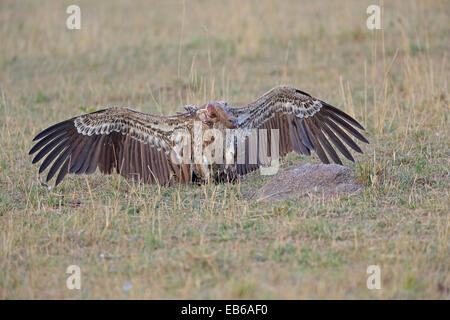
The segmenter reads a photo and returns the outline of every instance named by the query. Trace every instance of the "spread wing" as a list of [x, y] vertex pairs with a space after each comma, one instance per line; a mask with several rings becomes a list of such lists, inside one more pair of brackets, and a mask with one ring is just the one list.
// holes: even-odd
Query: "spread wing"
[[110, 174], [114, 169], [124, 177], [138, 179], [146, 183], [169, 184], [176, 180], [182, 183], [188, 183], [191, 177], [189, 169], [185, 164], [177, 165], [172, 162], [169, 154], [171, 150], [171, 142], [170, 138], [174, 130], [186, 128], [189, 122], [188, 112], [169, 117], [150, 115], [127, 108], [119, 107], [112, 107], [89, 114], [85, 114], [56, 124], [39, 133], [32, 141], [37, 141], [28, 154], [38, 153], [31, 162], [36, 163], [45, 157], [39, 169], [40, 174], [52, 164], [48, 172], [47, 182], [58, 172], [55, 185], [59, 184], [68, 173], [83, 174], [91, 174], [98, 168], [103, 174]]
[[[281, 157], [294, 150], [300, 154], [309, 155], [313, 149], [323, 163], [329, 163], [328, 155], [336, 164], [342, 164], [338, 154], [332, 145], [349, 160], [355, 161], [347, 146], [357, 152], [362, 153], [361, 149], [349, 135], [363, 142], [369, 143], [365, 137], [357, 130], [365, 130], [357, 121], [344, 112], [308, 94], [290, 86], [277, 86], [249, 104], [239, 108], [227, 108], [227, 112], [238, 118], [239, 127], [243, 129], [279, 129], [279, 152]], [[258, 165], [246, 163], [237, 167], [238, 173], [243, 174], [258, 169]], [[270, 146], [270, 134], [266, 143]], [[258, 151], [261, 143], [258, 138]]]

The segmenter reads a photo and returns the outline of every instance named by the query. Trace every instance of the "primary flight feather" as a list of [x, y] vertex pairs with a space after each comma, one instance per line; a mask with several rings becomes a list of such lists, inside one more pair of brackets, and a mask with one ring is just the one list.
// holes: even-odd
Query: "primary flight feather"
[[[360, 153], [363, 152], [350, 135], [363, 142], [369, 143], [359, 130], [365, 130], [356, 120], [342, 111], [293, 87], [287, 86], [277, 86], [247, 105], [235, 108], [231, 107], [225, 102], [210, 102], [200, 109], [194, 106], [184, 106], [186, 111], [172, 116], [161, 116], [146, 114], [126, 107], [112, 107], [89, 114], [84, 114], [56, 124], [44, 130], [32, 140], [37, 142], [28, 153], [36, 154], [32, 161], [34, 164], [44, 158], [39, 170], [39, 174], [50, 167], [47, 176], [47, 182], [56, 175], [55, 185], [59, 184], [68, 173], [83, 174], [91, 174], [98, 168], [103, 174], [111, 174], [114, 170], [126, 178], [133, 178], [146, 183], [156, 183], [162, 185], [171, 185], [175, 182], [187, 184], [192, 181], [225, 180], [230, 181], [257, 169], [262, 165], [262, 158], [258, 157], [255, 161], [249, 161], [250, 150], [266, 149], [269, 156], [276, 151], [272, 148], [270, 132], [266, 138], [260, 136], [255, 140], [250, 140], [248, 136], [242, 137], [246, 155], [242, 164], [237, 160], [237, 140], [231, 144], [231, 156], [236, 160], [232, 163], [224, 161], [213, 162], [197, 161], [177, 161], [183, 154], [174, 151], [179, 140], [175, 133], [180, 131], [195, 137], [195, 122], [200, 123], [201, 130], [214, 129], [219, 130], [224, 136], [231, 131], [248, 132], [252, 130], [279, 130], [278, 152], [281, 157], [292, 151], [309, 156], [313, 149], [323, 163], [329, 163], [329, 157], [337, 164], [342, 164], [336, 149], [349, 160], [355, 161], [348, 148]], [[204, 148], [214, 142], [214, 138], [201, 139], [201, 143]], [[243, 135], [236, 134], [236, 139]], [[191, 138], [193, 144], [196, 138]]]

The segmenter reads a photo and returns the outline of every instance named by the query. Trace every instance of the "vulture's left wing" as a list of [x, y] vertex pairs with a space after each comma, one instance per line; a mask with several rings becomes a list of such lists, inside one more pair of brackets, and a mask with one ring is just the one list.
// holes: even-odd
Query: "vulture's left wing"
[[[310, 150], [314, 150], [323, 163], [329, 163], [328, 155], [337, 164], [343, 164], [331, 143], [349, 160], [355, 161], [346, 146], [362, 154], [362, 150], [348, 134], [363, 142], [369, 143], [365, 137], [357, 130], [365, 130], [357, 121], [344, 112], [295, 88], [288, 86], [277, 86], [249, 104], [239, 108], [228, 108], [227, 112], [238, 118], [238, 124], [241, 129], [279, 129], [279, 152], [281, 157], [294, 150], [301, 154], [310, 155]], [[238, 171], [241, 175], [254, 170], [259, 166], [248, 164], [238, 166]], [[258, 150], [260, 142], [258, 138]]]
[[182, 183], [188, 183], [190, 179], [190, 172], [187, 166], [173, 163], [169, 154], [171, 150], [171, 138], [174, 131], [180, 129], [185, 129], [189, 124], [190, 119], [188, 114], [180, 114], [175, 116], [167, 117], [145, 114], [132, 109], [121, 107], [112, 107], [89, 114], [85, 114], [56, 124], [46, 129], [37, 135], [33, 141], [37, 141], [29, 153], [33, 154], [38, 152], [31, 162], [36, 163], [45, 157], [39, 169], [39, 174], [51, 165], [47, 177], [47, 182], [58, 172], [55, 185], [59, 184], [68, 173], [83, 174], [92, 174], [98, 166], [101, 173], [110, 174], [114, 169], [126, 178], [135, 178], [147, 183], [155, 183], [164, 185], [176, 180]]

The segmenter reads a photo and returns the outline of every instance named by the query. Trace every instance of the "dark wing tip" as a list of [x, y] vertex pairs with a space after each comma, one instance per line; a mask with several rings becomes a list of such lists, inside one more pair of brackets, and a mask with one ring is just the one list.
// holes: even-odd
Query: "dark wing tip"
[[51, 126], [42, 131], [34, 137], [32, 141], [36, 141], [40, 139], [45, 137], [50, 134], [61, 128], [67, 124], [73, 121], [76, 118], [72, 118], [58, 123]]
[[352, 126], [353, 125], [362, 130], [365, 130], [357, 121], [350, 116], [344, 112], [334, 107], [328, 105], [323, 107], [324, 115], [333, 120], [351, 134], [359, 140], [368, 144], [369, 142], [361, 133]]
[[323, 105], [324, 109], [328, 110], [340, 116], [349, 122], [354, 125], [358, 128], [364, 131], [365, 131], [365, 129], [359, 122], [349, 115], [341, 110], [325, 102], [320, 100], [320, 101]]

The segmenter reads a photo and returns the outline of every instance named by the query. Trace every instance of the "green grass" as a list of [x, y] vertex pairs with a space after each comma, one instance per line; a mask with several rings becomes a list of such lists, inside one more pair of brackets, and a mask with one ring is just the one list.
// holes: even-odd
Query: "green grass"
[[[82, 27], [80, 31], [65, 29], [67, 2], [2, 1], [0, 5], [0, 146], [0, 298], [62, 298], [66, 299], [119, 298], [352, 298], [434, 298], [450, 299], [449, 136], [449, 6], [447, 1], [386, 1], [383, 11], [383, 30], [369, 31], [366, 27], [366, 9], [373, 1], [238, 1], [170, 1], [159, 2], [81, 1]], [[238, 184], [164, 187], [138, 185], [115, 175], [70, 176], [58, 188], [48, 190], [28, 155], [33, 135], [55, 122], [108, 105], [123, 105], [158, 114], [172, 114], [185, 104], [201, 105], [210, 100], [227, 100], [232, 105], [245, 104], [277, 84], [290, 84], [349, 112], [365, 125], [370, 143], [354, 164], [345, 162], [366, 187], [360, 195], [329, 200], [287, 201], [272, 203], [250, 201], [250, 196], [270, 178], [253, 173]], [[65, 269], [73, 263], [81, 267], [81, 290], [67, 290]], [[382, 290], [367, 290], [367, 266], [375, 264], [381, 267]], [[307, 162], [319, 163], [317, 157], [287, 156], [281, 170], [297, 167]], [[131, 290], [122, 289], [129, 282]]]

